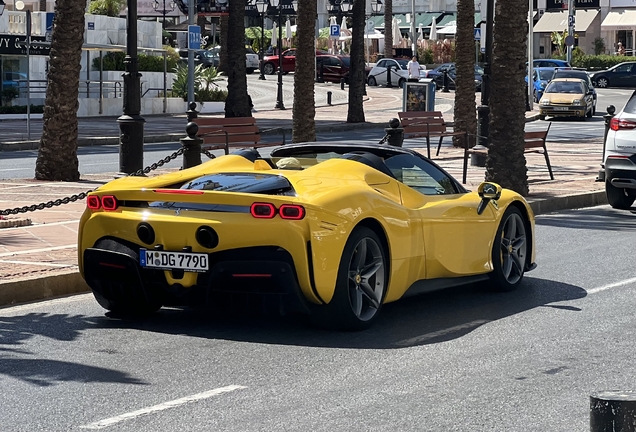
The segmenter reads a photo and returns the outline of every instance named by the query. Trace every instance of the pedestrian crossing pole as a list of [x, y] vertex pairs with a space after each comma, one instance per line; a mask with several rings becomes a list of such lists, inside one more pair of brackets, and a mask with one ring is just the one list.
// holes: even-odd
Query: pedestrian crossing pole
[[567, 51], [567, 61], [571, 66], [572, 60], [572, 52], [574, 45], [574, 38], [575, 16], [575, 9], [574, 0], [568, 0], [568, 41], [566, 41]]

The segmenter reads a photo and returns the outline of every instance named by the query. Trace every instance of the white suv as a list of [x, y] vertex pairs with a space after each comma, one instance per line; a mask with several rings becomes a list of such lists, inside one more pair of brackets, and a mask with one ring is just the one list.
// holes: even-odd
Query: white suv
[[605, 180], [606, 194], [609, 203], [613, 208], [622, 209], [629, 209], [636, 199], [636, 90], [630, 98], [621, 112], [611, 119], [610, 126], [605, 144], [604, 161], [604, 172], [600, 173], [599, 180]]

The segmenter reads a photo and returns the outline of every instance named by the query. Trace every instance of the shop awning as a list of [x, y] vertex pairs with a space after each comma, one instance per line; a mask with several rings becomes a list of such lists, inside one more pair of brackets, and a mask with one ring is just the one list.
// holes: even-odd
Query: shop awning
[[617, 28], [624, 27], [624, 29], [633, 29], [636, 25], [636, 10], [624, 10], [620, 11], [610, 11], [607, 15], [603, 21], [601, 25], [602, 28]]
[[[568, 29], [568, 15], [567, 11], [561, 11], [559, 12], [546, 12], [543, 15], [535, 25], [533, 29], [535, 33], [551, 33], [556, 31], [560, 32]], [[576, 10], [575, 32], [586, 32], [589, 27], [598, 14], [599, 10]]]
[[[433, 19], [437, 19], [443, 13], [416, 13], [415, 26], [417, 29], [421, 23], [423, 27], [430, 27]], [[406, 15], [402, 14], [394, 14], [393, 17], [399, 19], [399, 25], [400, 29], [410, 29], [410, 23], [406, 19]], [[376, 28], [380, 29], [384, 28], [384, 16], [375, 16], [370, 18], [376, 22]]]

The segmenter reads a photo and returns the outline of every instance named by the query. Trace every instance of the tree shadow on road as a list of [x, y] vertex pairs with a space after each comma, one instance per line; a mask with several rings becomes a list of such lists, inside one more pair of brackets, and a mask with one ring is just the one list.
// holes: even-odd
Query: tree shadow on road
[[543, 215], [536, 220], [536, 225], [549, 226], [563, 228], [616, 231], [632, 231], [636, 230], [636, 207], [632, 207], [632, 210], [617, 211], [606, 208], [601, 208], [587, 209], [584, 211], [567, 211], [554, 214], [549, 214]]

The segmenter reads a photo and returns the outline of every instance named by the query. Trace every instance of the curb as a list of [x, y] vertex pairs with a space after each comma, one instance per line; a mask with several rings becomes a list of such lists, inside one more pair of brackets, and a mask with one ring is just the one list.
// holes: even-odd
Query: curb
[[66, 273], [59, 274], [42, 277], [35, 277], [7, 282], [0, 282], [0, 307], [41, 300], [67, 295], [83, 293], [91, 291], [77, 270], [73, 270]]
[[[388, 122], [345, 123], [320, 126], [316, 126], [316, 133], [324, 133], [366, 129], [383, 128], [388, 126]], [[0, 143], [0, 151], [38, 150], [40, 141], [38, 140], [30, 140], [32, 141], [8, 142]], [[179, 140], [186, 137], [184, 127], [184, 134], [179, 134], [175, 133], [156, 135], [150, 135], [144, 136], [144, 144], [171, 143], [178, 143]], [[78, 147], [110, 145], [119, 145], [119, 137], [92, 137], [90, 138], [78, 138]], [[280, 129], [273, 131], [268, 131], [261, 133], [261, 136], [270, 136], [280, 134]], [[282, 128], [286, 137], [292, 135], [292, 127]]]
[[[77, 270], [73, 270], [66, 273], [42, 277], [33, 277], [26, 279], [0, 283], [0, 307], [48, 299], [61, 296], [91, 292], [89, 288]], [[536, 215], [551, 213], [563, 210], [568, 210], [607, 204], [605, 191], [594, 191], [596, 192], [583, 193], [529, 202], [530, 206]]]

